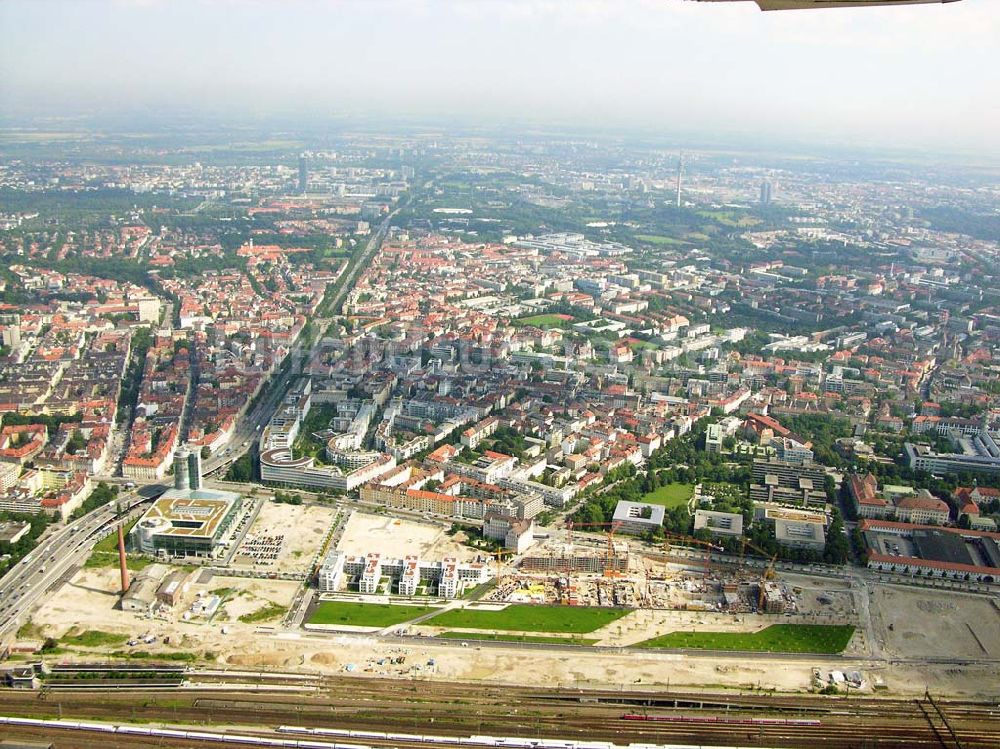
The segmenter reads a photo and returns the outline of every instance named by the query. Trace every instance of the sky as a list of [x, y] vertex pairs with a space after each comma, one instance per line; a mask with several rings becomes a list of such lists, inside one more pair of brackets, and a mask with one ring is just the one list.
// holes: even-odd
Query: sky
[[178, 111], [257, 116], [271, 112], [328, 116], [365, 115], [539, 122], [671, 132], [747, 133], [879, 145], [905, 145], [937, 150], [1000, 151], [1000, 0], [889, 8], [761, 13], [753, 2], [698, 3], [687, 0], [0, 0], [0, 110], [19, 113], [167, 112]]

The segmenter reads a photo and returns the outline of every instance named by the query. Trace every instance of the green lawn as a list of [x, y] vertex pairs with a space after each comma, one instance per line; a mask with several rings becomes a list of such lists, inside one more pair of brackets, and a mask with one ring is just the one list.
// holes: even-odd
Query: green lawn
[[436, 607], [331, 601], [322, 601], [309, 619], [310, 624], [363, 626], [370, 627], [386, 627], [404, 622], [433, 612]]
[[660, 487], [653, 492], [647, 494], [642, 498], [642, 502], [664, 506], [670, 508], [686, 505], [692, 496], [694, 488], [692, 484], [677, 483], [673, 483]]
[[530, 632], [558, 632], [580, 634], [592, 632], [620, 618], [630, 611], [625, 609], [547, 606], [517, 604], [508, 606], [502, 610], [458, 609], [445, 612], [429, 620], [427, 624], [439, 627]]
[[[114, 552], [116, 555], [118, 550], [117, 537], [117, 531], [115, 531], [97, 543], [94, 547], [94, 551], [105, 552]], [[127, 524], [123, 530], [125, 536], [127, 537], [129, 533], [139, 518], [136, 519]]]
[[[84, 564], [85, 568], [95, 568], [118, 567], [119, 563], [119, 557], [117, 551], [112, 552], [94, 551], [88, 558]], [[151, 559], [143, 557], [131, 555], [127, 555], [127, 565], [130, 572], [137, 572], [153, 563]]]
[[682, 245], [687, 244], [685, 241], [661, 235], [656, 235], [638, 234], [634, 236], [636, 240], [650, 244], [663, 246]]
[[477, 640], [511, 642], [542, 643], [549, 643], [569, 645], [583, 645], [587, 646], [595, 644], [599, 640], [573, 637], [539, 636], [511, 634], [495, 634], [479, 632], [468, 632], [448, 631], [437, 636], [441, 638], [459, 640]]
[[674, 632], [639, 643], [635, 647], [648, 648], [680, 648], [771, 652], [835, 654], [843, 651], [852, 637], [855, 628], [851, 625], [819, 625], [775, 624], [755, 633], [705, 632]]
[[254, 623], [277, 618], [287, 613], [288, 608], [279, 604], [269, 602], [266, 606], [253, 612], [240, 616], [239, 620], [244, 623]]
[[647, 349], [652, 350], [657, 349], [657, 345], [650, 342], [637, 339], [631, 339], [628, 343], [629, 347], [635, 352]]
[[68, 646], [89, 647], [116, 646], [123, 644], [128, 640], [128, 636], [124, 635], [105, 632], [97, 630], [87, 630], [75, 635], [67, 635], [61, 638], [61, 643]]
[[552, 328], [550, 327], [564, 328], [568, 327], [575, 320], [568, 315], [546, 314], [541, 314], [533, 316], [516, 319], [517, 325], [533, 326], [543, 328]]

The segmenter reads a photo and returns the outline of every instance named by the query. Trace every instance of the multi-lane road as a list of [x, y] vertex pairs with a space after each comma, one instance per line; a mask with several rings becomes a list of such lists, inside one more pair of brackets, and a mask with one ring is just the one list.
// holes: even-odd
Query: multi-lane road
[[[42, 538], [39, 544], [0, 580], [0, 650], [26, 620], [31, 611], [49, 590], [71, 570], [85, 561], [95, 542], [105, 535], [113, 524], [125, 518], [118, 513], [118, 508], [123, 499], [129, 504], [123, 515], [128, 516], [150, 497], [159, 493], [151, 482], [135, 482], [121, 478], [110, 478], [116, 484], [141, 484], [139, 488], [63, 527], [53, 526]], [[283, 368], [275, 380], [267, 384], [264, 396], [239, 421], [227, 448], [207, 460], [203, 467], [204, 473], [210, 473], [228, 465], [255, 447], [260, 433], [281, 401], [292, 378], [298, 374], [298, 363], [308, 359], [323, 336], [332, 318], [317, 318], [313, 322], [319, 333], [313, 341], [301, 341], [289, 355], [292, 365]], [[358, 275], [381, 245], [399, 208], [382, 221], [360, 254], [344, 269], [341, 283], [330, 303], [330, 309], [336, 309], [353, 286]]]
[[85, 561], [96, 541], [105, 536], [114, 523], [127, 518], [157, 491], [144, 490], [141, 494], [132, 492], [109, 503], [62, 527], [54, 527], [41, 539], [39, 544], [0, 580], [0, 648], [14, 634], [43, 596], [71, 570]]

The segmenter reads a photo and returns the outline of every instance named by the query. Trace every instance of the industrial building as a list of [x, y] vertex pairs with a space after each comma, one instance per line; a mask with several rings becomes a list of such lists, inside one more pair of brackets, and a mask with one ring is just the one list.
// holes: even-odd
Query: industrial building
[[859, 525], [865, 543], [868, 567], [884, 572], [917, 576], [946, 578], [957, 581], [993, 583], [1000, 580], [1000, 534], [981, 531], [902, 523], [873, 519], [863, 519]]

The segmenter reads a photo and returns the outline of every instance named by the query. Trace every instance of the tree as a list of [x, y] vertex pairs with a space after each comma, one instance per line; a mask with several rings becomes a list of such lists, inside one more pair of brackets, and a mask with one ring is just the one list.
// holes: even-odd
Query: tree
[[65, 452], [70, 455], [75, 455], [85, 448], [87, 443], [81, 432], [78, 430], [74, 430], [65, 448]]

